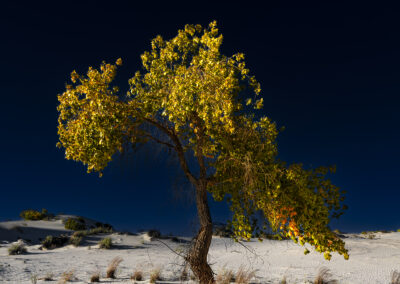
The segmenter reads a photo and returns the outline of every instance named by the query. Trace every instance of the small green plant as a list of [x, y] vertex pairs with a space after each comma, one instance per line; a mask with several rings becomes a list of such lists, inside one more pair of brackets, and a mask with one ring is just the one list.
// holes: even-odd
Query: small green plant
[[150, 283], [156, 283], [157, 280], [161, 280], [161, 270], [159, 268], [155, 268], [157, 269], [152, 270], [150, 274], [149, 284]]
[[23, 254], [27, 252], [27, 250], [25, 245], [21, 243], [16, 243], [18, 244], [13, 244], [8, 250], [9, 255], [18, 255]]
[[107, 237], [100, 240], [99, 244], [99, 248], [104, 249], [110, 249], [112, 246], [112, 241], [110, 237]]
[[79, 219], [75, 218], [68, 218], [65, 223], [65, 229], [76, 231], [86, 230], [86, 226], [85, 223], [81, 222]]
[[106, 278], [112, 278], [112, 279], [116, 278], [116, 271], [119, 265], [123, 260], [121, 257], [115, 257], [110, 263], [107, 269], [106, 274]]

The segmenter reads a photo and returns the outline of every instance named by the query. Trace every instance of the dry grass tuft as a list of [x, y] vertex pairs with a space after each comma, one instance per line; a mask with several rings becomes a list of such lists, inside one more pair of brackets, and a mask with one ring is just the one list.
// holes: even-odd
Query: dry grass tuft
[[320, 268], [316, 277], [314, 281], [314, 284], [334, 284], [338, 282], [335, 280], [331, 280], [332, 275], [329, 270], [329, 269], [325, 267], [321, 267], [323, 268]]
[[115, 257], [110, 263], [107, 269], [106, 274], [106, 278], [112, 278], [112, 279], [116, 278], [116, 272], [117, 268], [119, 265], [123, 260], [121, 257]]
[[142, 271], [138, 270], [135, 270], [133, 274], [132, 274], [130, 279], [134, 281], [142, 281], [143, 279], [143, 275]]
[[282, 281], [281, 279], [280, 284], [287, 284], [287, 281], [286, 276], [283, 276]]
[[236, 276], [235, 283], [240, 284], [248, 284], [253, 277], [255, 277], [255, 271], [248, 269], [247, 270], [242, 266], [240, 266], [236, 274]]
[[230, 270], [223, 268], [218, 274], [216, 277], [216, 283], [221, 284], [228, 284], [235, 281], [235, 279], [234, 274], [232, 270]]
[[400, 284], [400, 273], [396, 271], [393, 271], [391, 275], [391, 280], [390, 284]]
[[93, 272], [90, 278], [90, 282], [92, 283], [96, 282], [100, 282], [100, 272], [98, 271], [94, 271], [96, 272]]
[[64, 284], [70, 281], [72, 281], [76, 279], [75, 275], [75, 271], [74, 270], [71, 270], [67, 271], [63, 272], [63, 273], [60, 280], [59, 279], [58, 284]]
[[150, 283], [156, 283], [157, 280], [161, 280], [161, 270], [159, 268], [155, 268], [157, 269], [152, 270], [150, 274], [149, 284]]

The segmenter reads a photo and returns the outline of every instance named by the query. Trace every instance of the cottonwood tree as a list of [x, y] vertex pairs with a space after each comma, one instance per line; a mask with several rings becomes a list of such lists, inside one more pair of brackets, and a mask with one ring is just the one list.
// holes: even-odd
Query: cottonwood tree
[[[306, 169], [300, 164], [286, 164], [277, 159], [277, 127], [270, 119], [257, 113], [263, 106], [260, 85], [245, 65], [244, 56], [241, 52], [228, 57], [219, 52], [223, 37], [218, 31], [215, 21], [206, 28], [196, 25], [188, 25], [169, 41], [158, 36], [151, 41], [151, 50], [142, 54], [143, 73], [137, 72], [129, 81], [130, 89], [127, 96], [122, 98], [117, 87], [110, 86], [122, 61], [118, 59], [115, 65], [102, 63], [99, 70], [90, 67], [86, 75], [80, 75], [73, 71], [71, 75], [72, 84], [66, 86], [66, 91], [59, 96], [58, 147], [65, 147], [65, 157], [86, 164], [88, 172], [97, 171], [100, 175], [115, 154], [135, 145], [152, 141], [174, 152], [185, 175], [194, 187], [200, 227], [187, 258], [192, 270], [202, 284], [214, 281], [212, 270], [207, 262], [207, 256], [212, 237], [212, 220], [207, 199], [208, 192], [217, 201], [225, 200], [229, 203], [232, 214], [231, 226], [236, 240], [248, 240], [253, 236], [257, 237], [269, 227], [279, 234], [303, 245], [309, 243], [329, 260], [333, 251], [348, 257], [344, 242], [327, 226], [331, 218], [338, 217], [344, 212], [343, 193], [326, 178], [329, 168]], [[261, 211], [263, 220], [255, 218]], [[191, 155], [193, 162], [187, 162]]]

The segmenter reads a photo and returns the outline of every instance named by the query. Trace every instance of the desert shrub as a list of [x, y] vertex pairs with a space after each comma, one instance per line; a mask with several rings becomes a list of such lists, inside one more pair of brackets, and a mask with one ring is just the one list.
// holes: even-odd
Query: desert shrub
[[112, 241], [110, 237], [106, 237], [99, 241], [99, 248], [104, 249], [110, 249], [112, 246]]
[[96, 271], [95, 273], [94, 271], [90, 278], [90, 282], [92, 283], [96, 282], [100, 282], [100, 272]]
[[157, 268], [157, 269], [152, 270], [150, 274], [149, 284], [150, 283], [156, 283], [157, 280], [161, 280], [161, 270]]
[[84, 237], [88, 235], [88, 231], [84, 230], [79, 230], [81, 231], [75, 231], [72, 235], [72, 237]]
[[43, 208], [41, 212], [35, 210], [29, 209], [27, 210], [25, 210], [20, 213], [20, 217], [24, 219], [25, 220], [42, 220], [49, 216], [48, 210], [44, 209]]
[[88, 232], [89, 235], [105, 233], [111, 233], [113, 232], [112, 228], [104, 227], [95, 227], [97, 228], [90, 229]]
[[106, 273], [106, 277], [109, 278], [113, 278], [113, 280], [116, 276], [116, 271], [119, 265], [123, 260], [121, 257], [115, 257], [110, 263], [107, 269]]
[[81, 223], [85, 224], [85, 219], [83, 217], [79, 216], [76, 218], [78, 222], [79, 221]]
[[249, 269], [246, 270], [243, 266], [240, 266], [237, 273], [236, 274], [235, 283], [242, 284], [248, 284], [253, 277], [255, 277], [255, 272]]
[[8, 250], [9, 255], [18, 255], [23, 254], [27, 252], [27, 250], [25, 245], [21, 243], [16, 243], [18, 244], [13, 244]]
[[142, 281], [143, 279], [143, 273], [139, 270], [135, 270], [133, 274], [131, 275], [130, 279], [134, 281]]
[[161, 234], [159, 230], [155, 229], [152, 229], [148, 231], [147, 235], [152, 238], [160, 238]]
[[85, 223], [81, 222], [79, 219], [75, 218], [68, 218], [65, 223], [65, 229], [73, 230], [74, 231], [79, 231], [87, 229]]
[[71, 244], [76, 247], [78, 247], [82, 241], [83, 239], [83, 237], [81, 236], [71, 236], [69, 242]]
[[63, 246], [69, 241], [69, 237], [67, 236], [61, 235], [57, 237], [58, 236], [54, 236], [48, 235], [42, 242], [42, 247], [46, 249], [53, 249], [58, 248]]

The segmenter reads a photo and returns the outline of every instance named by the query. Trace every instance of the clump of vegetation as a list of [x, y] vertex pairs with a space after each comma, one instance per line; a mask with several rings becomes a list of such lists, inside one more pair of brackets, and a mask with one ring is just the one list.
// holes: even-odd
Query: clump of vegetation
[[83, 237], [81, 236], [71, 236], [69, 240], [69, 243], [76, 247], [78, 247], [81, 243], [83, 239]]
[[42, 209], [42, 211], [40, 212], [35, 210], [29, 209], [27, 210], [25, 210], [20, 213], [20, 217], [24, 219], [25, 220], [38, 220], [49, 219], [53, 217], [55, 216], [47, 211], [47, 209]]
[[63, 273], [59, 282], [57, 283], [61, 284], [65, 284], [66, 282], [73, 281], [75, 278], [75, 271], [73, 270], [69, 270], [64, 272]]
[[223, 268], [218, 274], [215, 279], [218, 284], [228, 284], [235, 281], [235, 279], [233, 271], [228, 269]]
[[314, 281], [314, 284], [333, 284], [338, 282], [335, 280], [331, 280], [332, 275], [329, 270], [329, 269], [325, 267], [321, 267], [323, 268], [320, 268], [316, 277]]
[[18, 255], [23, 254], [27, 252], [26, 246], [22, 243], [15, 243], [17, 244], [13, 244], [8, 250], [9, 255]]
[[123, 260], [121, 257], [115, 257], [110, 263], [107, 269], [106, 273], [106, 277], [108, 278], [112, 278], [112, 279], [116, 278], [116, 271], [119, 265]]
[[78, 231], [85, 230], [86, 228], [85, 222], [83, 218], [68, 218], [65, 223], [64, 227], [69, 230]]
[[64, 246], [68, 242], [70, 238], [68, 236], [62, 235], [58, 236], [54, 236], [48, 235], [42, 242], [42, 248], [48, 249], [49, 250], [57, 248]]
[[98, 227], [91, 229], [88, 231], [87, 232], [88, 235], [107, 233], [113, 233], [113, 230], [111, 226], [109, 227]]
[[94, 271], [90, 278], [90, 282], [92, 283], [96, 282], [100, 282], [100, 273], [99, 271], [95, 271], [95, 273]]
[[143, 279], [143, 275], [142, 271], [138, 270], [135, 270], [133, 274], [131, 275], [130, 279], [134, 281], [142, 281]]
[[113, 229], [113, 228], [110, 224], [98, 222], [95, 223], [96, 228], [102, 228], [107, 229], [112, 231]]
[[255, 277], [255, 271], [249, 270], [251, 269], [246, 269], [242, 266], [240, 266], [236, 274], [236, 276], [235, 283], [242, 284], [248, 284], [253, 277]]
[[110, 237], [107, 237], [100, 240], [99, 244], [99, 248], [104, 249], [109, 249], [111, 248], [113, 244], [112, 245], [112, 241]]
[[150, 283], [156, 283], [157, 280], [161, 280], [161, 271], [158, 267], [157, 269], [152, 270], [150, 274], [149, 284]]
[[161, 234], [159, 230], [155, 229], [152, 229], [148, 231], [147, 235], [152, 238], [160, 238], [161, 236]]

